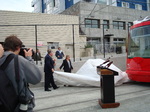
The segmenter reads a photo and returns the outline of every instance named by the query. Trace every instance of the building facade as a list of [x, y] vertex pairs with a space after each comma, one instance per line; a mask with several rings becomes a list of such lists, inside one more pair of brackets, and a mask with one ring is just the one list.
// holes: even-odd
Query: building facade
[[82, 1], [90, 3], [94, 3], [107, 5], [121, 7], [129, 8], [133, 9], [149, 11], [150, 3], [149, 5], [150, 1], [150, 0], [33, 0], [31, 4], [32, 6], [33, 8], [34, 6], [34, 10], [33, 12], [37, 13], [41, 13], [56, 14], [60, 13], [68, 8], [72, 6], [78, 2]]
[[117, 46], [124, 46], [125, 48], [126, 41], [128, 37], [128, 30], [129, 26], [131, 26], [135, 20], [143, 18], [149, 15], [149, 11], [140, 10], [136, 10], [134, 9], [110, 6], [102, 4], [97, 4], [96, 7], [94, 3], [80, 2], [78, 2], [78, 3], [67, 9], [63, 12], [60, 14], [71, 15], [75, 15], [79, 16], [80, 28], [80, 34], [85, 34], [87, 38], [87, 42], [95, 46], [96, 50], [101, 51], [103, 48], [104, 41], [105, 41], [105, 45], [108, 45], [105, 47], [109, 47], [112, 49]]

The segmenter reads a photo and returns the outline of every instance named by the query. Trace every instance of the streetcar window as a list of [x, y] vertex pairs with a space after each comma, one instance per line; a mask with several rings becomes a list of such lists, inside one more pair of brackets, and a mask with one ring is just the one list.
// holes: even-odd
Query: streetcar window
[[130, 32], [129, 43], [128, 48], [129, 48], [128, 52], [128, 56], [129, 58], [138, 57], [149, 58], [150, 56], [150, 26], [141, 26], [143, 27], [138, 27], [131, 30]]

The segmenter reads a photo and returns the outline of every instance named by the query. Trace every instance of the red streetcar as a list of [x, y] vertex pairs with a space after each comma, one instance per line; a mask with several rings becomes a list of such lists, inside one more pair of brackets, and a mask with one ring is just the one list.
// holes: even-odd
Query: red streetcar
[[132, 26], [131, 27], [129, 31], [128, 45], [127, 60], [127, 68], [126, 72], [127, 72], [129, 78], [134, 81], [143, 82], [150, 82], [150, 19], [145, 20], [140, 22], [139, 23]]

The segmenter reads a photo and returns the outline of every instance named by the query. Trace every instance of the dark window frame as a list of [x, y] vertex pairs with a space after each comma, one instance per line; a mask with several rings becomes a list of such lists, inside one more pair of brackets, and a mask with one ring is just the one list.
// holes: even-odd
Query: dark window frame
[[116, 29], [126, 30], [126, 23], [122, 21], [113, 21], [113, 28]]
[[[104, 28], [105, 29], [110, 29], [109, 22], [109, 20], [103, 20]], [[105, 24], [105, 22], [106, 22], [106, 23]]]
[[[90, 19], [86, 18], [85, 21], [85, 27], [88, 28], [100, 28], [100, 20], [96, 19]], [[95, 22], [96, 22], [96, 23], [95, 24]]]

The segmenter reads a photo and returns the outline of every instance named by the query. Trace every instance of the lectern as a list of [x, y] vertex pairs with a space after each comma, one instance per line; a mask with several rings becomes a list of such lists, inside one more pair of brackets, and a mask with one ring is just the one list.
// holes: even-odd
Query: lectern
[[97, 73], [101, 76], [100, 80], [101, 84], [100, 82], [101, 86], [101, 99], [99, 99], [99, 103], [102, 108], [115, 108], [119, 106], [121, 104], [119, 103], [115, 103], [115, 90], [114, 85], [115, 87], [114, 82], [114, 76], [119, 74], [118, 73], [118, 72], [115, 71], [108, 68], [109, 67], [97, 66]]

